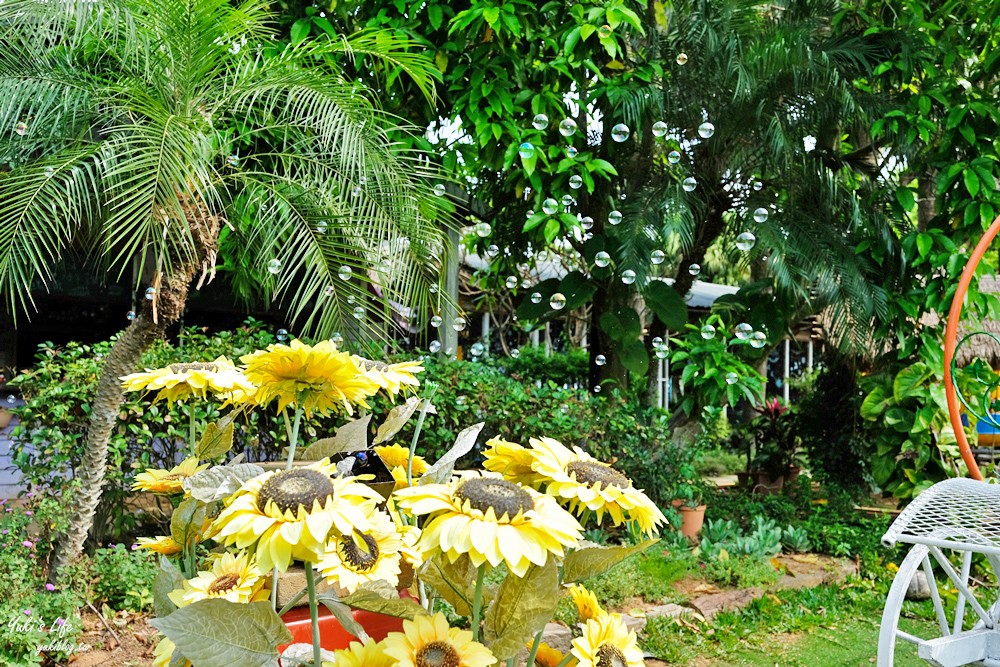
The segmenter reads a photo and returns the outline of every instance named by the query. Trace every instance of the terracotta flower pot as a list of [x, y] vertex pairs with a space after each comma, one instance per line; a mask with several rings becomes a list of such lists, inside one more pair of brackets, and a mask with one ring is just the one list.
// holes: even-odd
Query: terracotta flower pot
[[695, 508], [685, 506], [679, 501], [674, 501], [676, 508], [680, 514], [682, 519], [681, 532], [684, 536], [692, 540], [697, 539], [704, 522], [705, 513], [707, 506], [703, 504]]

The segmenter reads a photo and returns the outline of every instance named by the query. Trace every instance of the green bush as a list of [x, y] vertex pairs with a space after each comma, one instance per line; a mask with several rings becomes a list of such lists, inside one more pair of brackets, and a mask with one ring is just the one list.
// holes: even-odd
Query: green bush
[[91, 557], [90, 564], [92, 575], [92, 595], [95, 604], [106, 604], [116, 610], [140, 612], [150, 610], [153, 599], [153, 585], [158, 573], [158, 561], [156, 555], [146, 550], [137, 550], [135, 545], [128, 549], [122, 544], [117, 544], [110, 547], [97, 550]]
[[706, 562], [703, 573], [708, 580], [723, 586], [738, 588], [744, 588], [767, 585], [776, 582], [778, 578], [778, 573], [768, 560], [749, 555], [733, 556], [724, 555]]

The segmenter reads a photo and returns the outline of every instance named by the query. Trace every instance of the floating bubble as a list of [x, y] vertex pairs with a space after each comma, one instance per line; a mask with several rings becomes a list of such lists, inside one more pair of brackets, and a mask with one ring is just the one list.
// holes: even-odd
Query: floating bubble
[[435, 328], [439, 328], [444, 320], [438, 315], [434, 315], [430, 320], [430, 325]]
[[670, 164], [676, 164], [680, 161], [681, 157], [681, 153], [677, 150], [673, 150], [668, 153], [667, 159]]
[[575, 158], [578, 154], [578, 149], [573, 146], [567, 146], [566, 151], [567, 157], [571, 158], [571, 159]]
[[695, 190], [697, 186], [697, 180], [693, 177], [688, 177], [683, 180], [682, 185], [682, 189], [686, 192], [691, 192]]
[[665, 359], [669, 354], [669, 350], [665, 347], [662, 347], [655, 349], [654, 354], [659, 359]]
[[594, 393], [601, 393], [602, 389], [601, 385], [595, 385], [594, 390], [593, 388]]
[[524, 278], [521, 282], [521, 286], [523, 289], [527, 289], [531, 287], [531, 282], [528, 278]]
[[446, 188], [444, 184], [438, 183], [433, 187], [433, 192], [435, 196], [443, 196], [446, 192]]
[[713, 325], [707, 324], [700, 328], [700, 333], [703, 339], [709, 340], [714, 338], [716, 333], [716, 329]]
[[355, 296], [353, 294], [349, 294], [346, 300], [348, 304], [354, 304], [356, 300]]
[[667, 124], [663, 121], [656, 121], [652, 126], [652, 132], [655, 137], [660, 138], [664, 137], [668, 130]]
[[515, 348], [510, 351], [510, 356], [515, 359], [519, 357], [520, 355], [520, 349], [516, 348]]
[[334, 332], [334, 333], [331, 339], [335, 346], [340, 347], [344, 344], [344, 339], [343, 335], [339, 332]]
[[595, 265], [602, 268], [607, 267], [610, 263], [610, 255], [605, 251], [600, 251], [595, 254], [594, 261]]
[[505, 286], [509, 289], [513, 289], [517, 286], [518, 282], [518, 278], [514, 276], [508, 276], [505, 281]]
[[24, 121], [18, 122], [15, 126], [15, 132], [20, 136], [25, 136], [28, 131], [28, 126]]
[[734, 332], [736, 337], [740, 340], [748, 340], [753, 332], [752, 326], [748, 323], [742, 322], [736, 326]]
[[485, 238], [489, 236], [492, 232], [492, 228], [490, 224], [486, 222], [480, 222], [475, 225], [475, 232], [477, 236], [481, 238]]
[[767, 337], [765, 333], [761, 331], [754, 331], [751, 335], [750, 340], [750, 344], [753, 348], [760, 349], [766, 345], [767, 341]]
[[651, 339], [651, 344], [653, 348], [657, 348], [664, 345], [664, 339], [658, 336]]
[[742, 251], [748, 251], [752, 249], [757, 241], [755, 235], [750, 232], [743, 232], [736, 237], [735, 246]]
[[499, 247], [495, 244], [490, 244], [486, 249], [486, 254], [492, 258], [498, 256], [500, 251]]
[[315, 230], [317, 234], [324, 234], [328, 231], [329, 223], [325, 220], [321, 220], [317, 222]]
[[534, 156], [535, 152], [535, 148], [532, 143], [528, 142], [524, 142], [520, 144], [518, 152], [519, 156], [524, 159], [529, 159]]
[[607, 24], [603, 24], [598, 30], [598, 35], [600, 39], [606, 39], [610, 37], [612, 33], [612, 28]]
[[588, 216], [585, 216], [580, 219], [581, 228], [586, 231], [592, 229], [594, 225], [594, 221], [592, 217]]
[[658, 265], [662, 264], [665, 260], [666, 254], [661, 250], [657, 249], [651, 252], [650, 260], [653, 265]]
[[568, 182], [569, 186], [573, 189], [577, 189], [581, 188], [584, 182], [581, 176], [577, 174], [575, 174], [570, 177]]
[[623, 214], [617, 210], [612, 210], [608, 215], [608, 221], [610, 225], [615, 226], [621, 223], [623, 218]]
[[602, 366], [606, 365], [607, 361], [606, 356], [602, 354], [600, 354], [595, 357], [595, 364], [598, 366]]
[[563, 195], [561, 199], [561, 203], [564, 208], [569, 208], [576, 204], [575, 200], [572, 196], [567, 194], [568, 195]]
[[330, 297], [334, 295], [335, 291], [335, 289], [333, 285], [329, 285], [325, 288], [324, 293], [326, 297]]
[[734, 372], [730, 372], [726, 374], [725, 379], [726, 383], [730, 385], [736, 384], [739, 380], [739, 376]]
[[435, 340], [430, 342], [429, 347], [429, 351], [432, 353], [438, 353], [441, 349], [441, 344], [439, 340]]
[[476, 342], [470, 347], [470, 351], [473, 357], [477, 357], [482, 355], [485, 351], [485, 346], [480, 342]]
[[154, 299], [156, 295], [156, 289], [152, 287], [149, 287], [145, 290], [144, 295], [145, 299], [150, 300]]
[[630, 269], [627, 269], [621, 273], [621, 281], [623, 284], [630, 285], [634, 283], [636, 279], [636, 272]]
[[761, 191], [763, 188], [763, 183], [760, 181], [755, 181], [752, 186], [754, 191]]
[[439, 288], [437, 284], [431, 284], [429, 287], [429, 292], [432, 294], [437, 294], [439, 290]]
[[288, 339], [288, 331], [282, 328], [277, 330], [276, 335], [277, 340], [282, 342]]
[[338, 277], [342, 280], [346, 281], [351, 279], [353, 272], [350, 266], [341, 266], [338, 272]]
[[46, 177], [50, 178], [54, 175], [55, 171], [55, 169], [51, 166], [47, 166], [44, 168], [44, 172], [46, 176]]
[[458, 332], [462, 331], [466, 328], [467, 324], [467, 320], [463, 317], [459, 316], [453, 321], [452, 326], [453, 330]]
[[570, 118], [565, 118], [560, 123], [558, 127], [559, 133], [564, 137], [568, 137], [575, 133], [578, 127], [576, 121]]
[[676, 56], [676, 60], [677, 64], [684, 66], [688, 61], [688, 57], [686, 53], [681, 52]]
[[688, 268], [689, 275], [695, 276], [699, 275], [701, 271], [700, 265], [696, 263], [692, 263]]
[[630, 135], [630, 130], [628, 126], [622, 123], [618, 123], [612, 127], [611, 134], [612, 139], [617, 143], [621, 143], [627, 140]]
[[698, 134], [701, 138], [705, 139], [709, 138], [713, 136], [715, 132], [715, 126], [711, 123], [706, 121], [700, 125], [697, 129]]
[[534, 116], [532, 120], [532, 126], [537, 130], [544, 130], [548, 126], [549, 120], [546, 114], [539, 113]]
[[464, 405], [467, 401], [467, 397], [463, 395], [460, 395], [456, 397], [455, 401], [456, 405]]
[[135, 319], [136, 317], [136, 312], [133, 310], [129, 310], [126, 315], [127, 320], [131, 321]]
[[543, 297], [540, 292], [533, 292], [530, 296], [530, 301], [535, 304], [541, 303]]
[[549, 303], [550, 307], [554, 310], [560, 310], [564, 308], [566, 304], [566, 297], [562, 293], [556, 292], [550, 298]]
[[235, 154], [230, 154], [226, 159], [227, 164], [231, 167], [237, 167], [239, 163], [239, 157]]
[[559, 210], [558, 203], [555, 199], [551, 198], [546, 198], [542, 204], [542, 210], [545, 214], [549, 215], [553, 215]]
[[755, 222], [759, 223], [763, 223], [768, 219], [769, 213], [766, 208], [761, 207], [754, 210], [753, 214], [753, 218]]
[[365, 309], [361, 306], [356, 306], [352, 312], [354, 318], [359, 320], [363, 319], [365, 315]]
[[[356, 198], [361, 196], [363, 191], [361, 185], [354, 185], [351, 190], [351, 195]], [[440, 193], [437, 192], [437, 186], [435, 186], [435, 194], [443, 194], [444, 187], [445, 186], [441, 185], [442, 192]]]

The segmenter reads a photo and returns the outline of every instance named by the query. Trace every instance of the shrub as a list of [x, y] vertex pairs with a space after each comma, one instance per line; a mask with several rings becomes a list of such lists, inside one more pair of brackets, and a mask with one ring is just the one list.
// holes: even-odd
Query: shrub
[[704, 568], [704, 574], [706, 578], [720, 585], [741, 588], [765, 585], [773, 583], [778, 580], [778, 573], [768, 560], [749, 555], [731, 556], [725, 553], [707, 562]]
[[108, 605], [114, 609], [138, 612], [150, 610], [153, 599], [153, 585], [158, 573], [158, 564], [156, 555], [146, 550], [128, 549], [121, 543], [108, 548], [98, 549], [91, 558], [90, 567], [92, 574], [92, 595], [95, 606], [99, 603]]

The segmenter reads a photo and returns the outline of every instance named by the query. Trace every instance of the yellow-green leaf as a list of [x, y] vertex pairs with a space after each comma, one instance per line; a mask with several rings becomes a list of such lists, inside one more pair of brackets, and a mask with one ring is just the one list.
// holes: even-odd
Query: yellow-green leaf
[[349, 422], [337, 429], [333, 437], [318, 440], [308, 447], [299, 457], [303, 460], [318, 460], [342, 453], [348, 453], [367, 449], [368, 443], [368, 430], [371, 418], [370, 414]]
[[626, 558], [644, 551], [660, 540], [652, 539], [636, 545], [616, 547], [604, 547], [596, 546], [575, 550], [566, 557], [564, 565], [563, 582], [568, 583], [579, 582], [605, 572]]
[[171, 535], [176, 543], [183, 545], [195, 540], [198, 536], [207, 516], [207, 505], [193, 497], [189, 497], [182, 501], [173, 512], [171, 519]]
[[412, 599], [396, 597], [387, 599], [370, 590], [360, 590], [340, 600], [344, 605], [354, 608], [401, 618], [411, 619], [418, 615], [428, 613], [421, 605]]
[[201, 439], [195, 449], [195, 455], [199, 460], [214, 459], [222, 456], [232, 449], [234, 438], [234, 417], [227, 415], [215, 423], [211, 423], [207, 425]]
[[531, 566], [523, 578], [508, 574], [486, 612], [484, 623], [484, 639], [496, 658], [502, 661], [512, 657], [552, 618], [561, 594], [556, 565], [550, 557], [544, 566]]

